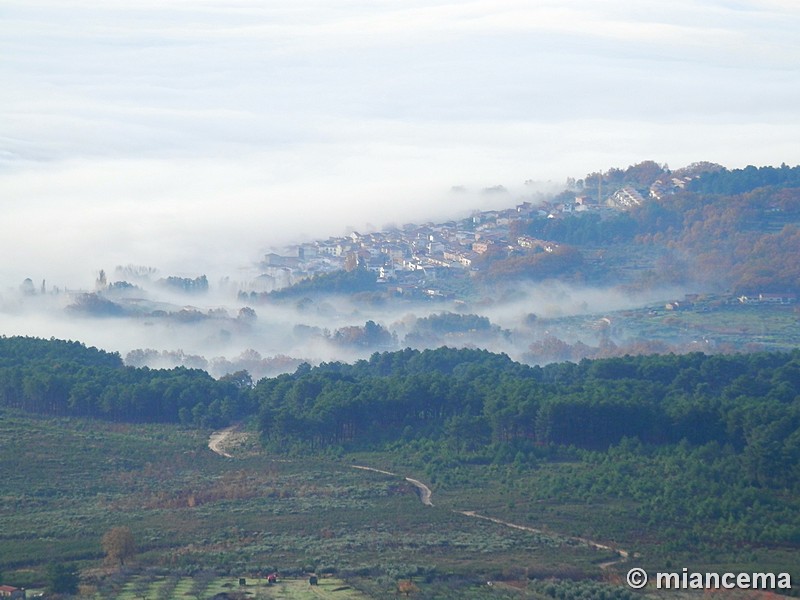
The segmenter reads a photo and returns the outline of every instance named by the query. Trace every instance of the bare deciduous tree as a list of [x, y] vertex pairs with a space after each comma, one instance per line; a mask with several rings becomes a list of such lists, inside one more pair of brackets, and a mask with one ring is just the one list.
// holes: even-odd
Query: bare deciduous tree
[[124, 566], [126, 560], [135, 554], [136, 548], [134, 537], [129, 527], [125, 526], [112, 528], [104, 534], [101, 543], [103, 549], [109, 562], [115, 562], [119, 561], [120, 566]]

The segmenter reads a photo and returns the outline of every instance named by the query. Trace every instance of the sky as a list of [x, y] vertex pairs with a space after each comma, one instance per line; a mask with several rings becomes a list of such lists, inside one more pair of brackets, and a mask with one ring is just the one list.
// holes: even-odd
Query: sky
[[[703, 159], [734, 167], [800, 162], [800, 4], [795, 0], [603, 0], [482, 0], [455, 2], [408, 0], [3, 0], [0, 15], [0, 291], [29, 277], [63, 287], [90, 287], [99, 270], [127, 264], [154, 266], [166, 275], [234, 272], [256, 262], [263, 252], [289, 243], [412, 221], [462, 216], [475, 209], [512, 205], [534, 189], [525, 181], [563, 183], [566, 178], [652, 160], [677, 168]], [[509, 196], [480, 194], [483, 188], [505, 185]], [[453, 186], [464, 186], [468, 194], [453, 194]]]

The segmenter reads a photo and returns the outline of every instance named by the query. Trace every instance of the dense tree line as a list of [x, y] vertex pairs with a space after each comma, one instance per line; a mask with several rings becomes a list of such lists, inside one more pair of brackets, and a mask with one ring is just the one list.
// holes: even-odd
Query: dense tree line
[[503, 331], [499, 326], [492, 324], [489, 318], [475, 314], [462, 314], [445, 312], [415, 319], [409, 331], [404, 338], [404, 344], [415, 347], [435, 347], [445, 345], [445, 340], [453, 340], [462, 341], [466, 338], [473, 344], [482, 344], [496, 339], [500, 336], [510, 335], [508, 331]]
[[126, 367], [117, 353], [110, 353], [72, 341], [48, 340], [26, 337], [0, 337], [0, 405], [43, 414], [81, 416], [123, 421], [176, 422], [200, 426], [218, 426], [254, 409], [249, 404], [250, 377], [240, 373], [214, 380], [206, 371], [181, 367], [170, 370]]
[[777, 168], [769, 166], [757, 167], [750, 165], [742, 169], [729, 170], [724, 168], [713, 172], [707, 172], [689, 182], [688, 188], [692, 191], [715, 194], [733, 195], [747, 192], [759, 188], [768, 186], [789, 187], [800, 187], [800, 166], [790, 167], [784, 164]]
[[125, 367], [117, 353], [109, 353], [74, 342], [20, 337], [0, 337], [0, 405], [44, 414], [81, 416], [126, 421], [178, 422], [199, 426], [220, 426], [235, 418], [258, 412], [263, 441], [273, 450], [318, 450], [333, 446], [357, 449], [418, 440], [432, 440], [455, 452], [488, 456], [505, 448], [564, 446], [601, 451], [628, 438], [655, 447], [683, 442], [697, 447], [713, 443], [736, 454], [751, 484], [767, 487], [797, 486], [800, 481], [800, 351], [741, 355], [660, 355], [613, 358], [530, 367], [513, 361], [507, 356], [482, 350], [445, 348], [377, 353], [353, 364], [324, 363], [314, 368], [304, 363], [293, 373], [259, 381], [254, 388], [246, 371], [215, 379], [202, 370], [182, 368], [163, 370]]
[[190, 294], [195, 294], [206, 293], [210, 289], [206, 275], [202, 275], [193, 279], [182, 277], [172, 276], [156, 281], [159, 285]]
[[336, 271], [332, 273], [318, 274], [308, 279], [303, 280], [289, 287], [267, 293], [258, 294], [256, 299], [263, 300], [273, 300], [296, 299], [324, 294], [349, 294], [375, 290], [377, 277], [375, 273], [363, 267], [359, 267], [350, 271], [346, 270]]
[[448, 312], [443, 312], [416, 319], [414, 326], [414, 331], [420, 334], [480, 331], [488, 331], [493, 327], [488, 317], [475, 314], [463, 314]]
[[505, 444], [535, 446], [559, 445], [601, 450], [630, 437], [655, 446], [685, 442], [697, 446], [714, 442], [739, 454], [753, 484], [778, 487], [800, 481], [800, 351], [729, 356], [700, 354], [628, 357], [531, 367], [511, 361], [508, 357], [483, 351], [445, 349], [383, 353], [351, 365], [331, 363], [260, 381], [254, 391], [260, 407], [260, 423], [265, 443], [274, 450], [294, 448], [319, 449], [334, 445], [353, 448], [373, 447], [402, 440], [430, 439], [467, 453]]

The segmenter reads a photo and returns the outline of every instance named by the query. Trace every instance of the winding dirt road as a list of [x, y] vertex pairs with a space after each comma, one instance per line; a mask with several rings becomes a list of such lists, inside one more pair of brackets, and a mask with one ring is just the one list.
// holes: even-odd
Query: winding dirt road
[[[602, 570], [606, 570], [617, 564], [625, 562], [629, 559], [629, 552], [621, 549], [615, 548], [609, 545], [586, 538], [569, 536], [563, 536], [570, 540], [584, 544], [592, 548], [610, 551], [616, 553], [619, 557], [618, 559], [601, 563], [598, 565]], [[512, 528], [537, 534], [550, 535], [560, 535], [540, 529], [517, 524], [492, 517], [481, 515], [474, 511], [454, 511], [454, 512], [473, 518], [485, 520]]]
[[[432, 493], [430, 489], [423, 483], [415, 479], [408, 477], [404, 477], [404, 480], [414, 485], [417, 489], [418, 495], [423, 505], [428, 506], [433, 506], [431, 499]], [[395, 473], [366, 466], [352, 465], [353, 468], [370, 471], [392, 476], [399, 476]]]
[[222, 430], [212, 433], [209, 439], [208, 446], [211, 451], [221, 456], [228, 458], [234, 458], [231, 454], [224, 450], [224, 446], [226, 442], [238, 429], [238, 425], [233, 425]]
[[[496, 524], [531, 533], [542, 535], [557, 535], [571, 541], [580, 543], [592, 548], [614, 552], [620, 558], [598, 564], [602, 570], [606, 570], [617, 564], [625, 562], [629, 559], [629, 552], [591, 539], [581, 537], [567, 536], [543, 529], [517, 524], [497, 518], [482, 515], [472, 510], [454, 510], [453, 512], [472, 518], [485, 520]], [[416, 487], [421, 501], [425, 506], [433, 506], [431, 499], [432, 492], [426, 485], [415, 479], [408, 477], [403, 478]], [[371, 467], [359, 465], [353, 465], [354, 468], [397, 477], [396, 473]]]
[[[603, 562], [599, 566], [602, 570], [606, 570], [615, 565], [626, 562], [630, 557], [629, 552], [609, 545], [586, 538], [570, 536], [561, 536], [573, 541], [581, 543], [593, 548], [614, 552], [620, 557], [615, 560]], [[517, 524], [493, 517], [482, 515], [472, 510], [454, 510], [453, 512], [472, 518], [480, 519], [515, 529], [541, 535], [561, 535], [554, 532], [549, 532], [542, 529]], [[211, 434], [208, 445], [209, 449], [219, 455], [228, 458], [234, 457], [224, 449], [225, 443], [238, 431], [238, 426], [234, 425]], [[404, 480], [412, 484], [416, 489], [421, 502], [426, 506], [433, 506], [431, 489], [419, 480], [408, 477], [403, 477]], [[351, 465], [353, 468], [382, 474], [394, 477], [399, 477], [397, 473], [361, 465]]]

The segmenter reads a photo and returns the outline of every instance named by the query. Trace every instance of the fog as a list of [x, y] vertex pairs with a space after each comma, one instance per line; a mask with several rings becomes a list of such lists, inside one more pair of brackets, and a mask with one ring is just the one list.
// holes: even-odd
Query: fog
[[[600, 330], [611, 324], [615, 311], [636, 308], [683, 295], [684, 290], [662, 289], [636, 294], [616, 288], [586, 288], [553, 281], [495, 287], [497, 296], [485, 295], [468, 304], [460, 300], [388, 300], [379, 295], [365, 298], [328, 295], [281, 302], [255, 303], [238, 300], [229, 280], [210, 286], [209, 293], [196, 295], [168, 291], [154, 280], [141, 279], [133, 289], [102, 291], [102, 297], [125, 309], [118, 314], [103, 314], [104, 306], [81, 304], [88, 291], [42, 291], [34, 283], [34, 291], [6, 290], [0, 297], [5, 335], [27, 335], [75, 340], [121, 354], [129, 365], [159, 368], [182, 366], [206, 369], [216, 377], [246, 368], [255, 378], [293, 371], [302, 362], [354, 361], [376, 352], [413, 347], [421, 349], [441, 346], [482, 348], [505, 353], [515, 359], [534, 363], [547, 362], [557, 357], [530, 356], [532, 346], [556, 338], [568, 344], [580, 343], [595, 348], [604, 338]], [[467, 329], [419, 329], [419, 325], [428, 317], [445, 314], [486, 317], [486, 325]], [[368, 341], [362, 334], [366, 322], [374, 322], [384, 331], [385, 339]], [[631, 341], [617, 334], [612, 341], [621, 345]], [[252, 307], [256, 314], [245, 312]]]
[[[376, 3], [253, 0], [221, 1], [5, 0], [0, 21], [2, 95], [0, 107], [0, 333], [66, 337], [123, 352], [142, 347], [228, 357], [252, 347], [266, 357], [281, 354], [326, 360], [343, 351], [320, 339], [297, 342], [291, 328], [298, 322], [330, 330], [374, 319], [389, 326], [419, 309], [372, 315], [354, 307], [297, 315], [256, 308], [259, 323], [247, 331], [229, 331], [231, 323], [173, 324], [117, 317], [97, 321], [65, 316], [66, 295], [19, 299], [17, 292], [25, 277], [61, 290], [92, 290], [99, 270], [130, 264], [154, 267], [161, 276], [208, 276], [212, 289], [207, 299], [172, 298], [148, 289], [149, 299], [179, 306], [200, 302], [202, 312], [225, 306], [234, 320], [240, 307], [230, 289], [259, 275], [256, 265], [266, 251], [291, 243], [378, 229], [387, 224], [458, 218], [476, 209], [505, 208], [576, 176], [651, 159], [678, 167], [703, 159], [734, 167], [800, 162], [800, 76], [800, 8], [795, 2], [772, 0], [654, 2], [650, 0], [527, 2], [516, 0], [452, 2], [407, 0]], [[579, 313], [619, 298], [572, 290], [569, 303], [554, 297], [549, 306]], [[481, 194], [481, 190], [500, 184], [509, 194]], [[511, 317], [501, 311], [491, 319], [501, 325]]]

